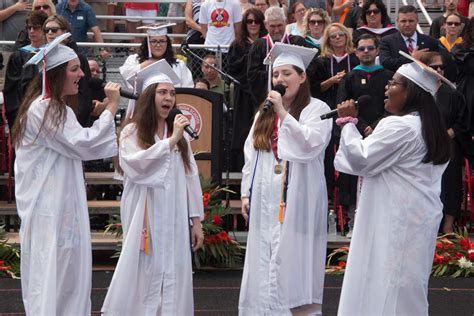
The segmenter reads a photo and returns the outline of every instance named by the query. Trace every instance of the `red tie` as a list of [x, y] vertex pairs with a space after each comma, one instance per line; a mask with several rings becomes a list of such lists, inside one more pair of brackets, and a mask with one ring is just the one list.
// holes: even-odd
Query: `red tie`
[[413, 41], [413, 39], [412, 38], [408, 38], [407, 41], [408, 43], [407, 48], [409, 53], [411, 54], [414, 48], [412, 43]]

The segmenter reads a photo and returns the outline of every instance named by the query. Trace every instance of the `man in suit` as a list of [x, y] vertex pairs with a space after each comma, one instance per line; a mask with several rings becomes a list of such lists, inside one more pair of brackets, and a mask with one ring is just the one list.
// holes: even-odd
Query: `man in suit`
[[438, 51], [438, 41], [430, 36], [424, 35], [416, 31], [416, 29], [418, 22], [418, 17], [415, 6], [407, 5], [399, 8], [397, 20], [397, 24], [399, 32], [383, 37], [380, 43], [380, 62], [385, 68], [394, 72], [402, 65], [411, 61], [402, 56], [398, 52], [401, 50], [409, 54], [418, 60], [422, 53], [428, 51]]

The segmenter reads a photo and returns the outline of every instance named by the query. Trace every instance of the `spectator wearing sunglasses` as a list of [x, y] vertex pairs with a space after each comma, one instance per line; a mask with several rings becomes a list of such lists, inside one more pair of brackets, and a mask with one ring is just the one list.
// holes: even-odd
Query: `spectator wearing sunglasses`
[[[469, 152], [472, 145], [467, 128], [469, 118], [468, 113], [463, 95], [458, 91], [445, 84], [441, 84], [436, 94], [436, 104], [441, 113], [451, 141], [451, 159], [443, 175], [441, 185], [441, 200], [443, 204], [443, 219], [441, 225], [441, 231], [445, 234], [453, 232], [453, 226], [455, 219], [459, 217], [461, 213], [462, 191], [462, 171], [464, 159], [464, 152]], [[441, 54], [437, 52], [427, 52], [421, 56], [420, 61], [426, 64], [441, 75], [444, 75], [445, 68]]]
[[451, 52], [453, 47], [461, 43], [462, 42], [461, 31], [464, 27], [461, 16], [457, 13], [450, 13], [446, 18], [443, 27], [445, 30], [445, 36], [441, 36], [439, 39], [440, 45], [449, 52]]
[[42, 26], [47, 17], [45, 13], [41, 11], [31, 11], [26, 18], [26, 29], [30, 44], [16, 49], [16, 51], [11, 55], [6, 68], [5, 79], [5, 83], [3, 91], [5, 100], [6, 111], [9, 128], [12, 129], [17, 115], [17, 112], [27, 87], [36, 73], [38, 73], [31, 67], [23, 68], [24, 64], [35, 54], [44, 43], [44, 38], [42, 30]]
[[[377, 124], [385, 115], [384, 103], [385, 97], [385, 87], [393, 75], [393, 72], [385, 69], [380, 65], [376, 65], [376, 58], [379, 52], [378, 46], [379, 40], [375, 36], [368, 34], [362, 34], [356, 41], [356, 49], [355, 53], [361, 63], [345, 75], [339, 84], [336, 101], [338, 104], [351, 99], [355, 100], [364, 95], [370, 96], [372, 101], [358, 108], [358, 122], [356, 126], [358, 130], [363, 137], [367, 137], [371, 135]], [[342, 205], [344, 213], [349, 219], [348, 224], [349, 231], [346, 236], [350, 239], [354, 227], [355, 211], [357, 199], [357, 189], [358, 177], [340, 172], [337, 183], [339, 190], [339, 199], [338, 204]]]
[[327, 12], [322, 9], [318, 8], [317, 9], [311, 8], [306, 13], [303, 22], [304, 30], [302, 36], [304, 37], [308, 47], [312, 48], [313, 47], [318, 49], [317, 55], [319, 55], [321, 48], [320, 48], [322, 37], [326, 28], [331, 22]]
[[461, 17], [463, 25], [461, 29], [461, 37], [464, 31], [464, 26], [466, 26], [468, 22], [468, 19], [459, 13], [457, 8], [460, 0], [444, 0], [444, 6], [446, 11], [441, 15], [433, 20], [429, 32], [430, 37], [439, 38], [445, 34], [445, 30], [443, 26], [448, 15], [454, 13], [458, 13]]
[[368, 0], [362, 7], [360, 17], [363, 23], [363, 25], [359, 27], [353, 32], [352, 36], [355, 43], [359, 37], [363, 34], [371, 34], [379, 39], [383, 37], [397, 32], [396, 28], [392, 25], [389, 17], [387, 11], [385, 4], [380, 0]]

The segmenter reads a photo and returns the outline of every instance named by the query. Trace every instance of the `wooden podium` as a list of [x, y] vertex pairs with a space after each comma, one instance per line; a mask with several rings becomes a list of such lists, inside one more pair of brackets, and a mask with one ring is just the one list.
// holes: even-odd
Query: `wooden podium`
[[177, 95], [176, 100], [177, 106], [190, 121], [190, 126], [199, 134], [199, 139], [191, 141], [191, 144], [200, 173], [204, 178], [208, 178], [212, 177], [213, 182], [220, 184], [222, 175], [223, 135], [222, 127], [223, 117], [223, 95], [218, 93], [206, 90], [190, 88], [176, 88]]

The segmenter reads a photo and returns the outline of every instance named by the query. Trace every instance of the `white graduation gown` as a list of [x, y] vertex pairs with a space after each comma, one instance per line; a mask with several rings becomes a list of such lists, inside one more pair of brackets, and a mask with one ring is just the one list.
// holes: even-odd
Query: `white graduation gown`
[[[171, 66], [176, 74], [180, 80], [180, 83], [175, 85], [175, 87], [181, 87], [192, 88], [194, 87], [194, 83], [191, 71], [189, 69], [183, 61], [177, 59], [177, 64], [174, 64]], [[140, 65], [138, 59], [138, 54], [133, 54], [128, 57], [123, 65], [119, 69], [120, 73], [125, 80], [140, 70]], [[127, 81], [127, 87], [132, 88]]]
[[284, 119], [279, 129], [278, 148], [278, 156], [282, 159], [290, 162], [290, 174], [289, 179], [286, 212], [282, 226], [278, 219], [281, 190], [282, 176], [274, 173], [274, 167], [277, 163], [273, 152], [259, 151], [257, 160], [257, 152], [253, 146], [253, 126], [246, 141], [244, 149], [245, 159], [241, 191], [243, 196], [248, 196], [253, 174], [255, 169], [251, 200], [249, 233], [239, 303], [239, 311], [241, 315], [270, 315], [289, 314], [289, 309], [302, 305], [322, 302], [327, 240], [327, 194], [323, 162], [325, 150], [329, 142], [332, 126], [332, 120], [320, 121], [320, 115], [329, 111], [329, 107], [322, 101], [313, 98], [301, 113], [299, 122], [289, 114]]
[[339, 306], [338, 315], [378, 316], [383, 315], [428, 315], [427, 291], [438, 229], [442, 216], [442, 204], [440, 200], [440, 185], [442, 176], [447, 164], [437, 165], [422, 162], [427, 150], [422, 135], [420, 116], [412, 115], [400, 116], [392, 116], [381, 120], [372, 134], [364, 140], [353, 124], [347, 124], [343, 127], [339, 149], [335, 158], [335, 168], [341, 172], [363, 177], [361, 190]]
[[21, 277], [23, 301], [27, 315], [90, 315], [91, 311], [90, 295], [91, 287], [91, 243], [89, 218], [82, 165], [82, 160], [100, 159], [117, 155], [117, 148], [114, 119], [110, 111], [105, 110], [91, 128], [81, 128], [72, 109], [66, 106], [67, 116], [63, 130], [46, 122], [41, 132], [37, 137], [49, 101], [38, 98], [31, 105], [28, 111], [25, 133], [20, 145], [16, 147], [15, 174], [15, 191], [18, 213], [21, 220], [20, 238], [21, 248]]
[[[193, 315], [192, 271], [189, 217], [203, 217], [203, 207], [202, 194], [197, 167], [190, 146], [188, 153], [192, 168], [186, 175], [184, 164], [179, 151], [170, 150], [169, 139], [160, 140], [156, 135], [154, 145], [145, 150], [138, 146], [135, 124], [128, 124], [121, 133], [119, 151], [120, 164], [124, 172], [124, 190], [121, 202], [121, 216], [123, 220], [124, 236], [122, 251], [110, 286], [102, 308], [103, 315]], [[140, 250], [141, 233], [144, 225], [145, 201], [147, 201], [149, 233], [149, 255]]]

